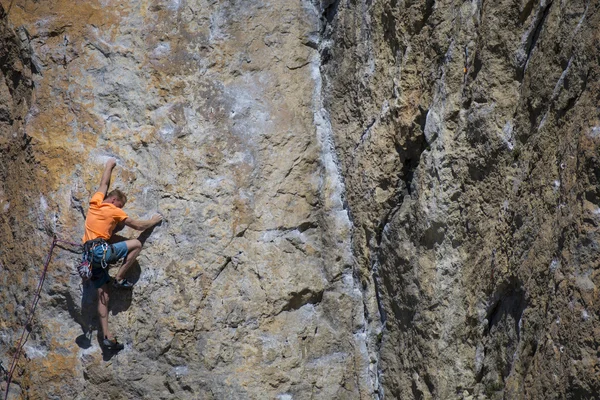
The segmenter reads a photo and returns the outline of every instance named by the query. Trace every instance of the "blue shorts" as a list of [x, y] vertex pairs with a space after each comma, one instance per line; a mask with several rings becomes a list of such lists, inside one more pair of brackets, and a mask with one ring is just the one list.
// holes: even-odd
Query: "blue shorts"
[[[92, 275], [91, 280], [96, 288], [99, 288], [110, 281], [110, 277], [106, 269], [102, 268], [101, 263], [102, 257], [104, 256], [104, 252], [102, 246], [98, 246], [93, 250]], [[104, 258], [107, 264], [116, 262], [116, 261], [127, 256], [128, 252], [127, 246], [125, 242], [120, 242], [109, 245]]]

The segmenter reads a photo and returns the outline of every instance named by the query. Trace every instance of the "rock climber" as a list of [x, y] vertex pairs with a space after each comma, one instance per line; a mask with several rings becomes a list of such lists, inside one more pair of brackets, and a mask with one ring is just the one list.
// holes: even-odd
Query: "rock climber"
[[113, 286], [119, 288], [130, 288], [134, 285], [125, 278], [125, 274], [134, 262], [142, 249], [142, 242], [137, 239], [133, 239], [116, 242], [113, 234], [117, 227], [121, 228], [125, 225], [139, 231], [144, 231], [154, 226], [162, 221], [162, 216], [157, 214], [147, 220], [137, 220], [129, 217], [122, 209], [128, 199], [124, 193], [117, 189], [107, 194], [113, 169], [116, 165], [116, 159], [110, 158], [106, 163], [98, 190], [90, 200], [90, 205], [85, 222], [85, 232], [83, 238], [84, 246], [90, 248], [93, 255], [91, 280], [98, 291], [98, 310], [103, 336], [102, 344], [108, 349], [119, 350], [123, 347], [110, 332], [108, 326], [108, 284], [111, 280], [106, 268], [109, 264], [125, 258], [124, 262], [117, 272], [113, 280]]

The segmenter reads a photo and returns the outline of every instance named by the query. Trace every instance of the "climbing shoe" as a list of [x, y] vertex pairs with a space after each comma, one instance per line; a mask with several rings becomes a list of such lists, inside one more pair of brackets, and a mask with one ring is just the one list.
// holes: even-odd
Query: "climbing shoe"
[[110, 339], [109, 339], [105, 337], [102, 342], [103, 346], [109, 350], [113, 350], [118, 351], [123, 349], [124, 345], [123, 344], [118, 342], [116, 338]]
[[134, 284], [126, 279], [117, 280], [119, 279], [114, 279], [113, 282], [113, 286], [117, 288], [129, 288], [133, 287]]

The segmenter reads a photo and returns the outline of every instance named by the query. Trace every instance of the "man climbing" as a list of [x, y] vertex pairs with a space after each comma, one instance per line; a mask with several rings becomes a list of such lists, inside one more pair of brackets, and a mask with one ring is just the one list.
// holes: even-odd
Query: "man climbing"
[[103, 336], [103, 344], [107, 349], [119, 350], [124, 347], [111, 334], [108, 328], [108, 284], [111, 280], [106, 268], [108, 264], [113, 263], [124, 257], [126, 259], [114, 277], [113, 286], [121, 288], [130, 288], [134, 285], [125, 278], [125, 274], [140, 253], [143, 243], [137, 239], [133, 239], [111, 243], [112, 236], [116, 228], [125, 225], [139, 231], [143, 231], [154, 226], [162, 221], [162, 216], [157, 214], [148, 220], [136, 220], [129, 217], [122, 209], [127, 200], [126, 195], [119, 190], [114, 190], [107, 194], [112, 173], [117, 161], [111, 157], [106, 163], [98, 190], [91, 198], [90, 204], [85, 223], [85, 232], [83, 237], [84, 249], [89, 249], [93, 255], [92, 262], [92, 275], [91, 280], [98, 291], [98, 310]]

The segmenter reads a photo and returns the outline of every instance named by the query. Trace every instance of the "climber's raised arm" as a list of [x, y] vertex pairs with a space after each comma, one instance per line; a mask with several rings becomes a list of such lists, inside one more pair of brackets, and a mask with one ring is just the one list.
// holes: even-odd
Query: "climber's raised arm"
[[106, 162], [105, 166], [98, 191], [102, 193], [106, 196], [110, 182], [112, 171], [116, 165], [116, 160], [115, 158], [111, 158]]
[[162, 215], [156, 214], [147, 220], [137, 220], [132, 218], [128, 218], [123, 221], [125, 225], [131, 228], [139, 231], [143, 231], [152, 227], [162, 221]]

